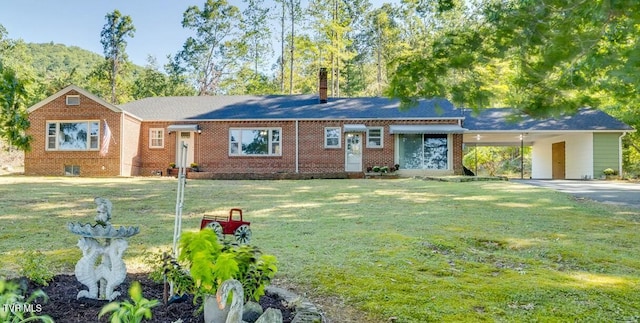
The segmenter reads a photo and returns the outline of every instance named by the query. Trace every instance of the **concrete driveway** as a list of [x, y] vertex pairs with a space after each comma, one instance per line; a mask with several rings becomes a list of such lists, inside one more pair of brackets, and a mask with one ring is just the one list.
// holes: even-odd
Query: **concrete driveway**
[[635, 208], [640, 208], [640, 183], [634, 183], [610, 181], [605, 181], [593, 180], [589, 181], [573, 180], [510, 180], [514, 182], [548, 188], [563, 192], [568, 193], [577, 197], [589, 199], [600, 202]]

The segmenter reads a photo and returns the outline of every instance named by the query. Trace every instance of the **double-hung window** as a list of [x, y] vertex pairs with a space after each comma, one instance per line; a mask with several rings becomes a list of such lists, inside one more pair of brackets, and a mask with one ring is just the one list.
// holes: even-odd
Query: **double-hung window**
[[47, 137], [46, 150], [71, 151], [94, 150], [99, 150], [100, 122], [95, 119], [90, 121], [60, 121], [47, 123]]
[[149, 131], [149, 147], [152, 148], [163, 148], [164, 146], [164, 129], [160, 128], [150, 128]]
[[231, 128], [229, 132], [229, 156], [281, 156], [281, 128]]
[[371, 128], [367, 128], [367, 139], [366, 146], [369, 148], [382, 148], [383, 146], [383, 128], [381, 127], [369, 127]]
[[327, 127], [325, 128], [324, 137], [324, 147], [327, 148], [340, 148], [341, 146], [341, 128], [339, 127]]

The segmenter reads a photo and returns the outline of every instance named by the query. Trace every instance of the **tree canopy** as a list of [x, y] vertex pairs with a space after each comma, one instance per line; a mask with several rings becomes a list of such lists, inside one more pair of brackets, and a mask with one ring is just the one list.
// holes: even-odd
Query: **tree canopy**
[[[637, 128], [640, 124], [640, 53], [638, 38], [640, 31], [640, 2], [633, 0], [403, 0], [374, 7], [369, 0], [346, 1], [342, 0], [320, 1], [278, 0], [269, 7], [262, 0], [244, 0], [240, 3], [223, 0], [205, 0], [202, 6], [185, 6], [181, 28], [189, 29], [194, 35], [186, 39], [182, 50], [167, 55], [165, 63], [158, 64], [157, 58], [152, 58], [146, 67], [120, 64], [118, 90], [121, 102], [156, 95], [279, 94], [317, 94], [317, 73], [320, 66], [330, 69], [329, 96], [373, 96], [381, 94], [401, 99], [406, 109], [418, 98], [442, 97], [451, 100], [456, 106], [477, 109], [488, 107], [510, 107], [535, 117], [554, 116], [573, 112], [584, 106], [599, 108]], [[21, 80], [33, 79], [25, 85], [28, 95], [24, 100], [28, 106], [53, 93], [69, 83], [74, 83], [102, 97], [109, 97], [113, 92], [113, 64], [107, 69], [104, 58], [98, 65], [92, 55], [70, 48], [63, 50], [56, 44], [26, 44], [20, 40], [13, 40], [0, 25], [0, 61]], [[126, 63], [125, 42], [109, 43], [108, 23], [101, 36], [106, 45], [104, 55]], [[625, 137], [625, 142], [634, 149], [625, 152], [625, 159], [640, 160], [640, 134], [634, 133]], [[120, 40], [133, 35], [133, 21], [128, 20], [121, 34]], [[116, 10], [112, 13], [114, 26], [125, 17]], [[268, 25], [279, 25], [279, 30], [269, 30]]]

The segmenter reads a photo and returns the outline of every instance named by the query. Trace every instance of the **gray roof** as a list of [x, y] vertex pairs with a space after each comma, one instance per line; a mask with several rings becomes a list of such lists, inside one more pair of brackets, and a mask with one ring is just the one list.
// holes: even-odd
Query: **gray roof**
[[320, 103], [316, 95], [274, 95], [262, 96], [240, 95], [233, 96], [151, 97], [123, 104], [118, 107], [146, 121], [174, 121], [172, 122], [207, 120], [356, 120], [360, 119], [371, 120], [403, 120], [464, 119], [464, 128], [470, 131], [608, 131], [616, 130], [634, 132], [633, 128], [599, 110], [587, 108], [580, 109], [576, 114], [546, 119], [535, 119], [525, 116], [514, 121], [514, 110], [506, 108], [481, 109], [478, 114], [468, 109], [457, 109], [446, 99], [423, 99], [418, 101], [418, 105], [401, 111], [399, 100], [380, 97], [352, 98], [329, 98], [327, 103]]
[[500, 108], [481, 109], [477, 114], [467, 109], [465, 115], [464, 127], [470, 131], [576, 131], [584, 130], [591, 131], [608, 131], [612, 130], [631, 131], [635, 130], [628, 125], [600, 110], [588, 108], [579, 109], [574, 115], [567, 115], [555, 118], [541, 119], [536, 119], [526, 116], [517, 117], [512, 109]]
[[372, 119], [443, 119], [462, 118], [462, 110], [455, 108], [449, 101], [442, 99], [420, 100], [417, 106], [406, 110], [400, 110], [399, 100], [378, 97], [356, 98], [329, 98], [328, 103], [320, 103], [317, 96], [309, 95], [280, 95], [258, 96], [243, 95], [239, 96], [203, 96], [181, 97], [151, 97], [119, 105], [120, 108], [146, 121], [229, 120], [265, 120], [306, 119], [317, 120]]

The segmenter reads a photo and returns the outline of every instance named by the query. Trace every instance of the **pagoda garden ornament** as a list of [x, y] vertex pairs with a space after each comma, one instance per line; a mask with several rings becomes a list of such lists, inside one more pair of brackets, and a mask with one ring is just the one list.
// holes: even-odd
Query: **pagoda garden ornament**
[[[126, 276], [126, 266], [122, 258], [128, 244], [125, 239], [139, 233], [139, 227], [113, 227], [110, 222], [112, 211], [112, 203], [107, 199], [98, 197], [93, 200], [97, 205], [96, 224], [74, 222], [68, 223], [68, 229], [73, 233], [81, 236], [77, 244], [83, 253], [82, 257], [75, 266], [75, 275], [78, 280], [89, 289], [80, 291], [77, 296], [78, 299], [82, 297], [93, 299], [102, 299], [111, 301], [119, 296], [120, 292], [114, 291], [124, 280]], [[104, 243], [99, 242], [98, 239], [104, 239]], [[100, 257], [100, 264], [96, 263]]]

